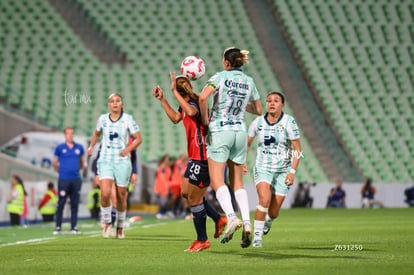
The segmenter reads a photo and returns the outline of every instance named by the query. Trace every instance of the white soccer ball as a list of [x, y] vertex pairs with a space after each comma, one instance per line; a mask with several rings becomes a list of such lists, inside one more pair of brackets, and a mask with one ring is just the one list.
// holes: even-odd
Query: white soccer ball
[[181, 66], [181, 74], [194, 81], [200, 79], [205, 73], [205, 65], [204, 61], [200, 58], [196, 56], [188, 56], [182, 61]]

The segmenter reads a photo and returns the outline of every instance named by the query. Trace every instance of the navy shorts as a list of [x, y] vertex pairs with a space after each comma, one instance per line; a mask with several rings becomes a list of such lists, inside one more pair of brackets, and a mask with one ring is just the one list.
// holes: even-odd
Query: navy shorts
[[199, 188], [208, 187], [210, 184], [210, 180], [208, 168], [208, 164], [207, 160], [203, 161], [201, 161], [189, 159], [188, 165], [186, 170], [184, 174], [184, 177], [189, 179], [189, 182], [194, 185], [201, 187]]

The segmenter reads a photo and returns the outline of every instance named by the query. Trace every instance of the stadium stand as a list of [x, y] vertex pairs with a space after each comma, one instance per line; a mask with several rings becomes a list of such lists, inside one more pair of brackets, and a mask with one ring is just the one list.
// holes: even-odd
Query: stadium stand
[[[160, 106], [151, 95], [152, 86], [159, 84], [168, 91], [169, 71], [178, 71], [181, 60], [188, 55], [200, 55], [208, 65], [205, 78], [194, 83], [196, 90], [200, 91], [207, 77], [221, 68], [220, 57], [224, 48], [233, 44], [251, 51], [251, 63], [244, 70], [254, 77], [263, 98], [269, 90], [282, 89], [277, 81], [253, 28], [242, 3], [235, 0], [204, 3], [187, 0], [171, 1], [153, 0], [116, 2], [107, 0], [71, 0], [73, 10], [88, 18], [88, 24], [98, 26], [95, 30], [113, 46], [125, 54], [124, 59], [111, 65], [104, 64], [48, 2], [39, 0], [3, 0], [0, 9], [0, 42], [3, 46], [0, 55], [0, 103], [20, 114], [27, 116], [52, 128], [61, 130], [65, 125], [73, 125], [79, 134], [91, 135], [99, 114], [106, 112], [106, 97], [113, 92], [120, 92], [124, 97], [126, 111], [132, 113], [141, 127], [144, 140], [139, 154], [144, 161], [155, 160], [165, 152], [175, 155], [185, 150], [184, 129], [180, 126], [174, 126], [167, 119]], [[412, 182], [414, 178], [413, 160], [414, 145], [411, 141], [414, 131], [414, 45], [414, 5], [408, 1], [369, 0], [344, 2], [319, 0], [311, 1], [287, 0], [272, 0], [272, 4], [281, 20], [296, 59], [312, 91], [337, 138], [357, 165], [363, 176], [372, 176], [375, 182]], [[301, 181], [327, 182], [328, 178], [303, 132], [302, 143], [305, 158], [301, 163], [296, 178]], [[180, 20], [183, 6], [190, 19]], [[226, 16], [228, 11], [237, 11], [238, 16]], [[167, 92], [167, 98], [176, 106], [171, 94]], [[295, 115], [288, 104], [286, 111]], [[253, 166], [253, 157], [247, 163]], [[254, 118], [248, 115], [248, 123]]]
[[[222, 68], [220, 57], [224, 48], [233, 44], [251, 50], [251, 63], [244, 69], [255, 78], [263, 99], [268, 91], [280, 88], [253, 30], [240, 1], [217, 1], [208, 3], [185, 0], [167, 2], [159, 0], [127, 1], [120, 3], [112, 1], [72, 1], [77, 11], [90, 18], [89, 23], [97, 25], [97, 30], [126, 55], [124, 62], [108, 66], [100, 62], [99, 58], [83, 42], [48, 2], [39, 0], [30, 1], [26, 0], [20, 1], [4, 0], [1, 7], [0, 31], [6, 35], [1, 38], [4, 48], [0, 56], [0, 99], [3, 105], [13, 106], [20, 112], [55, 129], [61, 129], [66, 125], [73, 125], [78, 134], [91, 135], [99, 114], [106, 112], [106, 97], [113, 92], [120, 92], [124, 97], [126, 111], [133, 113], [142, 129], [144, 141], [140, 150], [140, 157], [145, 161], [155, 160], [165, 152], [177, 155], [186, 149], [183, 127], [172, 125], [167, 119], [160, 106], [151, 95], [152, 86], [159, 84], [168, 91], [169, 71], [178, 71], [181, 60], [188, 55], [200, 55], [208, 65], [205, 79], [194, 83], [196, 90], [200, 91], [207, 77]], [[303, 149], [306, 160], [302, 162], [296, 178], [302, 181], [307, 180], [321, 182], [327, 181], [327, 177], [303, 134]], [[188, 20], [177, 20], [182, 7], [186, 7], [186, 14], [195, 15]], [[238, 17], [230, 17], [225, 14], [229, 11], [237, 11]], [[167, 92], [168, 99], [176, 106], [173, 96]], [[249, 167], [253, 165], [254, 157], [248, 160]], [[209, 20], [218, 16], [221, 20]], [[285, 111], [292, 113], [288, 105]], [[248, 122], [254, 118], [249, 115]]]
[[282, 20], [284, 28], [292, 45], [292, 49], [297, 56], [303, 73], [307, 76], [316, 98], [320, 100], [322, 108], [330, 119], [333, 128], [349, 153], [356, 161], [363, 175], [373, 177], [376, 182], [410, 182], [414, 179], [413, 160], [413, 147], [411, 139], [414, 130], [412, 121], [414, 106], [413, 49], [414, 35], [414, 5], [408, 1], [350, 1], [346, 3], [339, 1], [299, 1], [291, 0], [285, 1], [273, 0], [276, 11]]

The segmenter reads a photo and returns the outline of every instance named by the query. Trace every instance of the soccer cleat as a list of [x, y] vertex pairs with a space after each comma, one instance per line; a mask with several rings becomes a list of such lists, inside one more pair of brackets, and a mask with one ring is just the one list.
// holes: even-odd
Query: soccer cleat
[[102, 234], [104, 238], [109, 238], [112, 230], [112, 226], [109, 222], [109, 224], [105, 224], [105, 225], [103, 229]]
[[77, 235], [82, 233], [76, 228], [72, 228], [71, 233], [73, 235]]
[[167, 215], [158, 213], [156, 214], [156, 218], [162, 220], [163, 219], [167, 219], [168, 218]]
[[226, 228], [227, 222], [227, 218], [224, 216], [220, 216], [219, 220], [215, 223], [215, 231], [214, 238], [218, 239], [217, 238], [223, 233], [225, 226]]
[[203, 242], [196, 240], [194, 241], [188, 249], [184, 250], [186, 252], [201, 252], [203, 250], [210, 248], [210, 242], [207, 238], [207, 240]]
[[271, 228], [272, 224], [272, 220], [270, 220], [266, 219], [264, 224], [263, 233], [264, 235], [268, 234]]
[[198, 240], [195, 240], [190, 246], [188, 249], [184, 250], [184, 252], [191, 252], [195, 244]]
[[119, 228], [119, 226], [116, 231], [116, 237], [119, 239], [124, 239], [125, 237], [124, 233], [123, 228]]
[[241, 242], [241, 246], [242, 248], [246, 248], [250, 246], [252, 239], [252, 231], [251, 224], [249, 223], [243, 225], [243, 229]]
[[60, 227], [56, 227], [54, 231], [53, 230], [53, 235], [57, 235], [61, 234], [61, 228]]
[[252, 248], [253, 247], [259, 248], [262, 247], [262, 240], [260, 239], [254, 239], [252, 244]]
[[222, 239], [221, 238], [221, 243], [224, 243], [222, 244], [229, 242], [232, 238], [234, 233], [242, 227], [242, 221], [236, 217], [231, 221], [226, 230]]

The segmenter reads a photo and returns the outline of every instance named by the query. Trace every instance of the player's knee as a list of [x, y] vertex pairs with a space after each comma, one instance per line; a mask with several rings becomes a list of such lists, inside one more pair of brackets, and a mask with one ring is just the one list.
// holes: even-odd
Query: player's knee
[[256, 209], [259, 211], [264, 213], [268, 213], [268, 208], [264, 207], [263, 206], [259, 204], [260, 205], [257, 205]]
[[279, 209], [271, 209], [273, 208], [269, 209], [268, 214], [269, 217], [273, 219], [276, 219], [279, 215]]
[[258, 206], [259, 205], [260, 205], [266, 208], [269, 208], [270, 204], [270, 199], [263, 199], [259, 198]]
[[196, 196], [189, 194], [188, 197], [188, 201], [191, 206], [199, 205], [199, 204], [203, 203], [203, 199], [202, 195], [200, 198], [200, 196]]

